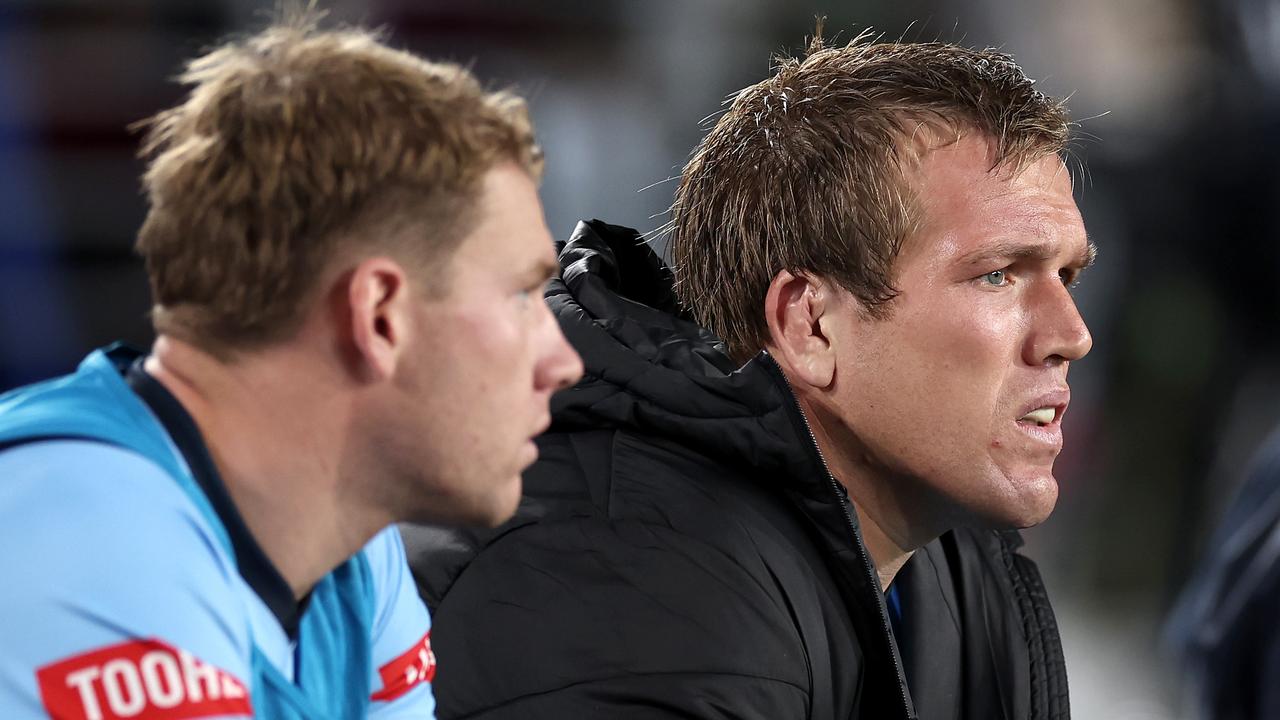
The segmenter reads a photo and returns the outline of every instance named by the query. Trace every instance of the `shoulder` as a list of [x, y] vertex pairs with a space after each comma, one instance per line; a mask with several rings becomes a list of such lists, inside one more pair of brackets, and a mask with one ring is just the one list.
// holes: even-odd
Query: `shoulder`
[[432, 639], [441, 661], [436, 691], [442, 708], [451, 712], [515, 701], [573, 685], [607, 687], [624, 680], [638, 687], [652, 681], [651, 698], [673, 698], [686, 692], [717, 692], [744, 682], [762, 692], [767, 688], [784, 687], [787, 698], [803, 698], [809, 690], [804, 643], [787, 603], [788, 592], [750, 559], [750, 548], [736, 556], [670, 528], [638, 522], [580, 518], [528, 525], [496, 541], [477, 556], [436, 610]]
[[394, 525], [378, 533], [364, 548], [363, 553], [369, 569], [374, 601], [371, 631], [371, 667], [370, 682], [373, 703], [372, 716], [379, 718], [432, 716], [435, 704], [430, 685], [437, 668], [430, 640], [431, 619], [410, 575], [400, 534]]
[[462, 531], [407, 526], [404, 531], [412, 566], [432, 607], [438, 605], [463, 575], [493, 573], [500, 582], [514, 564], [526, 569], [539, 567], [589, 580], [607, 569], [645, 568], [652, 585], [682, 588], [701, 580], [715, 584], [728, 576], [755, 592], [780, 593], [777, 566], [822, 562], [796, 511], [783, 496], [698, 453], [673, 442], [621, 430], [553, 434], [540, 439], [541, 460], [525, 474], [525, 494], [515, 518], [494, 530]]
[[[591, 516], [614, 521], [633, 521], [647, 525], [664, 526], [715, 544], [738, 547], [742, 534], [765, 528], [797, 525], [798, 516], [781, 491], [740, 468], [727, 465], [717, 458], [670, 439], [636, 431], [620, 429], [547, 435], [540, 443], [541, 459], [525, 475], [527, 508], [522, 506], [523, 518], [544, 522], [571, 517]], [[526, 521], [518, 517], [515, 525]]]
[[611, 693], [637, 693], [674, 707], [694, 707], [706, 695], [734, 697], [727, 706], [743, 710], [742, 717], [793, 717], [818, 692], [807, 662], [838, 655], [850, 677], [857, 677], [855, 638], [827, 562], [786, 497], [763, 482], [679, 443], [627, 430], [592, 430], [543, 436], [540, 461], [525, 475], [525, 496], [516, 518], [497, 530], [477, 532], [416, 528], [406, 532], [409, 555], [434, 611], [433, 643], [441, 660], [436, 692], [444, 715], [463, 714], [501, 705], [509, 714], [529, 710], [529, 717], [565, 716], [588, 706], [572, 704]]
[[73, 665], [123, 659], [137, 672], [142, 658], [152, 652], [153, 663], [201, 663], [247, 682], [251, 648], [242, 597], [236, 591], [234, 567], [193, 505], [164, 470], [135, 453], [101, 443], [65, 440], [31, 443], [0, 452], [0, 578], [11, 590], [0, 594], [0, 635], [7, 639], [0, 651], [5, 667], [21, 676], [8, 678], [10, 685], [33, 690], [38, 668], [72, 670]]
[[[702, 454], [674, 442], [624, 430], [597, 430], [547, 434], [539, 439], [540, 459], [524, 476], [524, 496], [515, 517], [496, 529], [484, 530], [406, 526], [403, 530], [408, 557], [424, 598], [434, 608], [480, 555], [490, 558], [487, 562], [502, 563], [535, 536], [558, 542], [568, 534], [576, 545], [584, 532], [646, 532], [663, 537], [668, 552], [692, 547], [767, 582], [772, 574], [767, 564], [794, 564], [796, 555], [814, 547], [798, 513], [783, 495]], [[606, 544], [615, 560], [643, 550], [641, 546], [623, 542]], [[584, 561], [589, 558], [561, 557], [562, 562]]]
[[[76, 440], [54, 440], [25, 444], [0, 452], [0, 537], [17, 541], [31, 552], [0, 554], [10, 571], [23, 570], [60, 584], [83, 585], [114, 578], [123, 570], [130, 574], [181, 569], [181, 575], [207, 574], [212, 579], [226, 581], [235, 573], [227, 554], [214, 540], [208, 524], [177, 483], [164, 469], [137, 453], [104, 443]], [[62, 576], [57, 570], [75, 571]]]
[[[623, 678], [664, 678], [668, 691], [653, 691], [672, 698], [676, 687], [711, 692], [745, 682], [774, 689], [793, 700], [809, 692], [804, 636], [793, 615], [795, 602], [811, 613], [814, 576], [803, 572], [807, 558], [792, 541], [757, 518], [759, 511], [732, 493], [696, 486], [698, 474], [633, 460], [627, 438], [615, 438], [611, 481], [606, 495], [592, 499], [585, 490], [566, 490], [557, 501], [535, 489], [522, 508], [523, 516], [494, 536], [486, 538], [437, 603], [432, 638], [441, 661], [437, 692], [443, 711], [452, 712], [530, 697], [574, 683], [614, 683]], [[655, 447], [648, 460], [663, 460], [669, 449]], [[437, 537], [434, 542], [443, 548], [451, 541]]]
[[362, 548], [363, 557], [368, 564], [372, 581], [376, 592], [381, 592], [389, 580], [397, 576], [404, 563], [404, 549], [403, 542], [395, 526], [390, 526], [378, 532]]
[[402, 652], [417, 643], [430, 628], [430, 618], [422, 601], [417, 593], [408, 566], [402, 539], [397, 526], [389, 526], [381, 531], [365, 545], [361, 553], [368, 569], [373, 608], [371, 631], [375, 640], [389, 635], [397, 637], [393, 642]]

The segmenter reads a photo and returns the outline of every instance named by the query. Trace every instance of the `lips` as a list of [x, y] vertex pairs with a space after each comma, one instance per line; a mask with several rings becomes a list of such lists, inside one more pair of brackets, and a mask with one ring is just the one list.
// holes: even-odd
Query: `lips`
[[550, 416], [545, 416], [536, 426], [530, 437], [531, 440], [542, 434], [550, 427], [551, 421]]
[[1057, 412], [1057, 408], [1050, 406], [1045, 406], [1028, 413], [1019, 419], [1019, 421], [1026, 422], [1033, 422], [1038, 425], [1043, 426], [1053, 422], [1056, 417]]
[[1050, 459], [1059, 453], [1063, 445], [1063, 438], [1061, 420], [1069, 402], [1069, 390], [1062, 388], [1049, 391], [1029, 400], [1018, 410], [1014, 424], [1018, 434], [1032, 445], [1016, 445], [1026, 451], [1035, 453], [1046, 452], [1045, 459]]
[[1069, 388], [1060, 388], [1045, 393], [1026, 403], [1018, 412], [1017, 420], [1020, 424], [1027, 423], [1040, 427], [1051, 425], [1059, 423], [1069, 404], [1070, 398]]

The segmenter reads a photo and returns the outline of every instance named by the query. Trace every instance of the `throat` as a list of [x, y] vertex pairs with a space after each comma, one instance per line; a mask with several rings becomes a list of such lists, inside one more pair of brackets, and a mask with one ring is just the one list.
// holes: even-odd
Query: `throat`
[[875, 520], [855, 504], [855, 508], [858, 513], [863, 542], [872, 560], [879, 578], [882, 592], [888, 590], [897, 574], [913, 554], [913, 550], [904, 548], [889, 537]]

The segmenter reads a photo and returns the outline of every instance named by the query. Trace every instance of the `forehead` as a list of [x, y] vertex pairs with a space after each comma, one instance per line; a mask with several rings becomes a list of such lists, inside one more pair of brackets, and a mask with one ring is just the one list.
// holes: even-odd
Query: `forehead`
[[513, 275], [528, 271], [530, 267], [555, 262], [552, 240], [546, 225], [534, 182], [525, 171], [513, 164], [501, 164], [487, 172], [481, 183], [474, 219], [469, 231], [460, 244], [455, 255], [460, 270], [482, 269], [487, 272]]
[[982, 137], [966, 136], [955, 142], [929, 151], [906, 174], [917, 207], [916, 230], [902, 249], [902, 259], [925, 254], [940, 260], [953, 256], [965, 256], [990, 245], [1041, 245], [1051, 255], [1085, 253], [1088, 242], [1081, 216], [1073, 196], [1070, 173], [1060, 158], [1051, 154], [1017, 169], [1005, 164], [992, 169], [993, 156], [990, 143]]

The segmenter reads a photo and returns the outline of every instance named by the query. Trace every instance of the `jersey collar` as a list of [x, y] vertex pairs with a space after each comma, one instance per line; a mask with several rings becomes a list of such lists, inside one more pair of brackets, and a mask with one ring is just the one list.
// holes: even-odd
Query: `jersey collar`
[[139, 357], [128, 368], [125, 374], [126, 382], [158, 418], [183, 456], [197, 483], [208, 499], [229, 537], [240, 574], [275, 616], [290, 639], [297, 639], [300, 621], [309, 597], [297, 602], [288, 584], [253, 536], [235, 505], [216, 467], [195, 421], [177, 399], [158, 381], [143, 369], [144, 357]]

